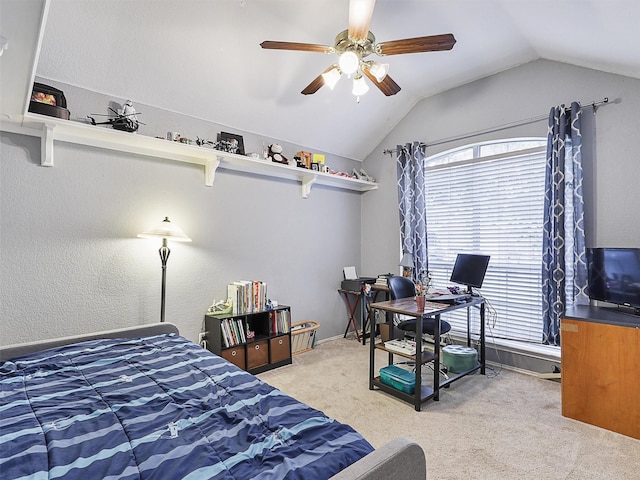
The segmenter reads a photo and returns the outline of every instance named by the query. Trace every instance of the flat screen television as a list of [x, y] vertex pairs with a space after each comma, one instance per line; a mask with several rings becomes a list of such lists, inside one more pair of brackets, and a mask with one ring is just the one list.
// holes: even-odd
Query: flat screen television
[[450, 280], [452, 282], [467, 286], [467, 293], [472, 295], [472, 287], [481, 288], [483, 283], [490, 257], [486, 255], [466, 254], [458, 254], [454, 265]]
[[616, 305], [630, 307], [634, 309], [636, 313], [640, 312], [640, 248], [587, 248], [588, 295], [590, 299], [611, 303]]

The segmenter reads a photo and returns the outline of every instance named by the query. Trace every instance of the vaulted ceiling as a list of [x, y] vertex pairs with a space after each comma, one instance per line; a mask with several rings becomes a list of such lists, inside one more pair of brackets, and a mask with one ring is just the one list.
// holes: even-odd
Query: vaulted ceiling
[[[335, 54], [261, 49], [260, 42], [267, 40], [333, 45], [336, 34], [347, 28], [350, 0], [153, 0], [55, 0], [45, 4], [46, 22], [36, 71], [36, 75], [110, 95], [117, 99], [127, 99], [227, 125], [232, 129], [255, 133], [268, 139], [278, 139], [362, 161], [418, 100], [539, 58], [543, 58], [632, 77], [640, 78], [640, 27], [640, 1], [630, 0], [377, 0], [370, 29], [378, 42], [452, 32], [457, 40], [453, 50], [378, 57], [390, 65], [389, 75], [402, 87], [398, 94], [387, 97], [374, 87], [357, 102], [351, 91], [351, 81], [343, 77], [333, 91], [325, 86], [312, 96], [299, 93], [316, 77], [337, 60]], [[34, 0], [1, 0], [2, 35], [21, 19], [6, 19], [8, 13], [27, 8]]]

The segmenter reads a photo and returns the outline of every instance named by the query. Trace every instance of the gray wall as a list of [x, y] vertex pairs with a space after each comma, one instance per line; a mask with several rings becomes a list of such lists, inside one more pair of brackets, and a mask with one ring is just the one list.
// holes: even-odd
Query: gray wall
[[[197, 342], [206, 309], [212, 301], [226, 298], [226, 285], [236, 280], [257, 279], [268, 283], [268, 297], [292, 307], [292, 321], [312, 319], [320, 322], [319, 338], [341, 335], [346, 324], [346, 310], [337, 292], [345, 264], [360, 267], [360, 211], [362, 194], [315, 185], [308, 199], [302, 199], [299, 183], [218, 170], [213, 188], [205, 186], [203, 167], [66, 143], [55, 142], [55, 167], [41, 167], [39, 138], [0, 132], [0, 344], [7, 344], [159, 321], [161, 269], [157, 243], [135, 237], [168, 216], [193, 239], [193, 243], [173, 243], [167, 269], [167, 320], [177, 324], [183, 335]], [[175, 129], [186, 135], [212, 138], [225, 127], [135, 104], [146, 125], [139, 131], [154, 136]], [[63, 86], [73, 118], [106, 111], [107, 97]], [[263, 141], [274, 141], [236, 130], [245, 137], [246, 151], [260, 151]], [[346, 172], [360, 163], [328, 156], [327, 163]], [[290, 156], [303, 147], [285, 144], [285, 153]]]
[[[640, 80], [544, 60], [538, 60], [465, 85], [422, 100], [413, 109], [380, 144], [364, 163], [367, 172], [377, 178], [381, 188], [363, 197], [362, 234], [362, 263], [364, 271], [381, 272], [397, 268], [400, 250], [395, 158], [382, 153], [384, 149], [395, 149], [396, 145], [416, 141], [429, 143], [542, 116], [547, 116], [551, 106], [579, 101], [585, 104], [608, 97], [612, 104], [599, 108], [595, 117], [588, 108], [583, 115], [587, 246], [619, 246], [640, 247], [640, 225], [638, 210], [640, 191], [638, 184], [640, 169]], [[427, 153], [431, 154], [478, 141], [516, 137], [546, 137], [547, 124], [546, 120], [526, 126], [428, 148]]]

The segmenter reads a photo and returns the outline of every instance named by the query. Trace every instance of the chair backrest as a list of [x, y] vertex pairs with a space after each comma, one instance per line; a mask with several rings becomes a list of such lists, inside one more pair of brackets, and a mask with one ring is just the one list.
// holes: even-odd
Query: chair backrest
[[388, 285], [391, 299], [394, 300], [402, 298], [412, 297], [416, 295], [416, 290], [414, 282], [410, 278], [401, 276], [393, 276], [388, 278]]

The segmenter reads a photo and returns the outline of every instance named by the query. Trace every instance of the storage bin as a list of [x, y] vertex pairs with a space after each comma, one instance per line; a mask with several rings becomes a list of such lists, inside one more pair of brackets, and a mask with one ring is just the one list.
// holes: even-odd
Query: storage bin
[[395, 365], [390, 365], [380, 369], [380, 376], [382, 383], [383, 383], [403, 392], [409, 394], [413, 394], [415, 390], [415, 374], [409, 371]]
[[315, 344], [315, 334], [320, 325], [317, 321], [309, 320], [302, 320], [304, 321], [294, 323], [291, 325], [292, 353], [294, 355], [311, 350]]
[[459, 345], [448, 345], [443, 348], [443, 362], [447, 369], [453, 373], [462, 373], [476, 366], [478, 362], [477, 357], [478, 355], [476, 350], [470, 347]]

